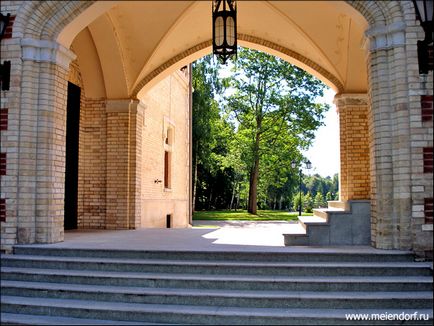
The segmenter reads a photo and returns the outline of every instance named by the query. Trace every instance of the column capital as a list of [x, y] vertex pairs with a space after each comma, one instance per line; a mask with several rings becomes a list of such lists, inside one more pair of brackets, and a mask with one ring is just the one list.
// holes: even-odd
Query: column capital
[[347, 106], [367, 106], [368, 104], [368, 97], [366, 93], [342, 93], [344, 94], [339, 94], [335, 95], [333, 102], [336, 105], [338, 112], [340, 107], [341, 108]]
[[401, 21], [402, 22], [395, 22], [388, 25], [380, 26], [373, 26], [365, 31], [365, 35], [369, 38], [370, 42], [370, 51], [372, 52], [377, 50], [388, 49], [396, 47], [405, 45], [405, 32], [406, 26], [405, 22]]
[[21, 39], [22, 57], [23, 61], [50, 62], [59, 65], [68, 71], [70, 62], [76, 58], [76, 56], [73, 52], [62, 45], [54, 41], [46, 40], [42, 40], [27, 38], [23, 38], [25, 39]]
[[120, 113], [127, 113], [131, 112], [136, 111], [139, 104], [139, 100], [133, 99], [108, 99], [107, 101], [106, 108], [106, 112], [109, 113], [117, 112]]
[[130, 112], [133, 113], [143, 113], [147, 107], [146, 107], [145, 103], [141, 102], [141, 101], [136, 99], [132, 99], [129, 105], [130, 105]]

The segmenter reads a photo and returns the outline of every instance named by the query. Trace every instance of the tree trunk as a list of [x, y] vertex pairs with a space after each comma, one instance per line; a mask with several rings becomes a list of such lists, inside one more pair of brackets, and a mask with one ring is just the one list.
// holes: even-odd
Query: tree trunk
[[281, 195], [279, 201], [279, 210], [283, 210], [282, 209], [283, 195]]
[[229, 208], [229, 210], [232, 210], [232, 208], [236, 192], [236, 188], [237, 184], [235, 184], [234, 186], [233, 184], [233, 189], [232, 193], [231, 200]]
[[241, 189], [240, 183], [238, 184], [237, 199], [235, 209], [236, 212], [238, 207], [239, 207], [240, 203], [240, 189], [241, 191], [240, 187]]
[[193, 174], [193, 178], [192, 183], [193, 181], [193, 186], [192, 211], [195, 212], [195, 202], [196, 198], [197, 182], [197, 170], [198, 162], [197, 157], [198, 159], [198, 152], [196, 148], [193, 169], [194, 169]]
[[212, 209], [211, 208], [211, 205], [213, 197], [213, 187], [211, 187], [210, 193], [208, 199], [208, 203], [207, 207], [208, 205], [208, 210]]
[[258, 116], [257, 121], [257, 128], [254, 147], [253, 150], [254, 161], [253, 166], [251, 170], [250, 176], [249, 191], [249, 199], [248, 212], [255, 215], [257, 214], [257, 192], [259, 173], [259, 165], [260, 157], [259, 159], [260, 137], [260, 133], [262, 121]]

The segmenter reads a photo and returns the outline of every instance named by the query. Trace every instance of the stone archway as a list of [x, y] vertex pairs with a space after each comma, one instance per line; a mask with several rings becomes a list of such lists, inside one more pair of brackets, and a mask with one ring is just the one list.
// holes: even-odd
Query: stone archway
[[[79, 30], [101, 13], [117, 3], [71, 2], [27, 2], [20, 7], [14, 25], [14, 36], [21, 39], [21, 52], [16, 59], [17, 64], [13, 73], [23, 86], [9, 101], [20, 107], [17, 121], [20, 128], [16, 133], [19, 140], [19, 151], [16, 155], [16, 190], [7, 190], [6, 198], [15, 198], [8, 209], [16, 213], [16, 239], [12, 240], [21, 243], [41, 242], [46, 243], [63, 240], [62, 212], [64, 149], [65, 93], [69, 62], [76, 56], [68, 48], [75, 30]], [[369, 48], [367, 52], [368, 94], [366, 105], [370, 143], [370, 192], [372, 212], [372, 241], [374, 247], [389, 249], [395, 248], [408, 249], [423, 245], [416, 240], [420, 234], [420, 219], [415, 208], [422, 198], [411, 190], [421, 186], [432, 190], [432, 183], [424, 181], [413, 162], [421, 153], [421, 145], [411, 143], [418, 128], [410, 123], [416, 116], [420, 107], [417, 65], [415, 61], [416, 42], [421, 33], [414, 19], [414, 9], [409, 1], [368, 2], [348, 1], [348, 10], [355, 9], [370, 25], [366, 32]], [[139, 81], [130, 96], [135, 94], [163, 70], [181, 59], [175, 56], [165, 61], [169, 65], [156, 68]], [[204, 48], [199, 44], [199, 48], [188, 48], [186, 54], [197, 52]], [[28, 130], [24, 130], [28, 120], [37, 122]], [[28, 160], [36, 160], [36, 164], [28, 164]], [[412, 35], [409, 30], [417, 31]], [[406, 72], [401, 67], [408, 67]]]

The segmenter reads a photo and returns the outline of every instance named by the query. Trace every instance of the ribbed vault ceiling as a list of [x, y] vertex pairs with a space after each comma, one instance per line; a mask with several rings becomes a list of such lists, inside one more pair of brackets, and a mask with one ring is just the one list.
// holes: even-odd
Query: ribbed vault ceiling
[[[162, 72], [156, 80], [211, 51], [211, 47], [203, 45], [210, 41], [212, 35], [211, 22], [211, 1], [113, 1], [104, 3], [97, 2], [98, 10], [93, 14], [91, 7], [76, 19], [91, 22], [79, 30], [72, 28], [64, 29], [72, 35], [61, 35], [61, 39], [73, 39], [71, 48], [77, 54], [87, 97], [129, 98], [136, 87], [147, 77], [156, 75], [155, 70], [164, 65]], [[252, 47], [275, 54], [313, 73], [338, 91], [355, 93], [366, 92], [367, 86], [366, 55], [364, 32], [368, 24], [355, 9], [341, 1], [238, 1], [238, 33], [251, 37], [252, 42], [240, 41], [240, 45]], [[176, 56], [184, 58], [166, 67], [166, 63]], [[288, 51], [278, 51], [276, 45]], [[202, 43], [201, 48], [190, 50]], [[297, 57], [287, 55], [296, 52]]]

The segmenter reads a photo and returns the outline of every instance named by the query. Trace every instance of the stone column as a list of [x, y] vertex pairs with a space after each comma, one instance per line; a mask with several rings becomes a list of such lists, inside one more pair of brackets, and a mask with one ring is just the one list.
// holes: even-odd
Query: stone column
[[340, 201], [357, 200], [365, 200], [370, 198], [369, 141], [367, 113], [368, 111], [367, 98], [367, 94], [340, 94], [335, 96], [334, 104], [336, 104], [339, 116], [340, 132]]
[[136, 100], [133, 100], [130, 105], [129, 126], [129, 178], [128, 176], [129, 184], [129, 205], [128, 210], [129, 228], [137, 228], [141, 226], [141, 193], [142, 185], [141, 181], [142, 175], [142, 134], [144, 123], [144, 106]]
[[143, 111], [137, 100], [125, 99], [127, 100], [108, 100], [106, 108], [107, 112], [107, 159], [106, 224], [106, 229], [131, 229], [140, 226], [140, 220], [141, 160], [141, 140], [143, 121]]
[[365, 34], [369, 39], [368, 65], [369, 83], [369, 98], [370, 104], [368, 110], [371, 163], [371, 183], [372, 187], [371, 212], [371, 237], [373, 246], [383, 249], [411, 249], [412, 245], [411, 226], [411, 157], [410, 153], [409, 104], [409, 88], [407, 76], [407, 63], [406, 40], [407, 31], [405, 22], [397, 21], [388, 25], [382, 26], [373, 26], [367, 30]]
[[18, 158], [17, 219], [17, 243], [49, 243], [63, 241], [64, 235], [64, 226], [63, 222], [64, 212], [65, 154], [67, 81], [67, 76], [69, 64], [75, 57], [73, 53], [54, 41], [30, 39], [21, 39], [22, 53], [22, 80], [19, 123]]
[[106, 144], [106, 129], [107, 125], [106, 120], [106, 98], [92, 99], [84, 98], [80, 111], [79, 159], [78, 210], [78, 228], [85, 229], [105, 228], [106, 208]]

